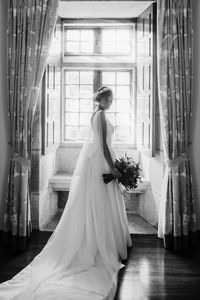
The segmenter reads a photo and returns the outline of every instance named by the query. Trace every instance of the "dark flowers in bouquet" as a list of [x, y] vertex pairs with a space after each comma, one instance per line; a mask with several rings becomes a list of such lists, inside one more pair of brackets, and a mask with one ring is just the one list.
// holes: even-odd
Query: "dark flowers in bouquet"
[[[135, 163], [131, 157], [128, 157], [125, 153], [125, 156], [115, 160], [114, 164], [118, 171], [120, 172], [121, 176], [117, 179], [119, 183], [120, 183], [126, 188], [127, 192], [128, 190], [137, 188], [138, 179], [141, 182], [140, 172], [141, 170], [139, 166], [139, 163]], [[112, 175], [114, 174], [103, 174], [103, 179], [106, 184], [115, 179], [116, 178]]]

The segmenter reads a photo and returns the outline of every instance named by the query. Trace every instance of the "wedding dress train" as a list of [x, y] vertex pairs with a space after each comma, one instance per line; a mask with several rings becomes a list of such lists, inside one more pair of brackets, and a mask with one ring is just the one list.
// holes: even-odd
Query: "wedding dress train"
[[[73, 176], [67, 203], [59, 223], [44, 248], [33, 260], [30, 264], [10, 280], [0, 284], [0, 300], [9, 300], [13, 299], [18, 300], [92, 300], [109, 300], [113, 299], [116, 291], [118, 271], [123, 267], [121, 259], [127, 259], [127, 246], [132, 246], [128, 227], [127, 218], [123, 199], [118, 185], [116, 181], [105, 184], [102, 178], [103, 173], [109, 172], [109, 167], [103, 154], [100, 115], [98, 111], [93, 118], [92, 123], [92, 135], [84, 145], [81, 151]], [[113, 161], [116, 157], [112, 145], [111, 138], [114, 130], [112, 125], [106, 117], [107, 129], [107, 142]]]

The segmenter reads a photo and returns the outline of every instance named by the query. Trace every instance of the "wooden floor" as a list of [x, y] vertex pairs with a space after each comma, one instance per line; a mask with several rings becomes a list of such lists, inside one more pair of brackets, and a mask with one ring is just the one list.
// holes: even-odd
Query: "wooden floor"
[[[133, 245], [129, 252], [129, 256], [126, 262], [126, 267], [121, 270], [119, 274], [118, 287], [115, 300], [161, 300], [165, 299], [180, 300], [200, 300], [200, 246], [198, 249], [189, 251], [186, 253], [176, 253], [164, 249], [161, 240], [156, 237], [156, 235], [132, 235]], [[2, 282], [9, 279], [23, 268], [40, 252], [50, 235], [50, 232], [34, 232], [32, 238], [29, 249], [27, 252], [18, 255], [14, 255], [0, 251], [0, 282]]]

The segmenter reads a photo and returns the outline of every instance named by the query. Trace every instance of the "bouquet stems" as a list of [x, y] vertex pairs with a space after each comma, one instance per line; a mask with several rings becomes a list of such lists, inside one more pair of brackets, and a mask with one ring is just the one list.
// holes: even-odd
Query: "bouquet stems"
[[115, 179], [116, 178], [112, 175], [114, 174], [108, 173], [104, 174], [103, 175], [103, 180], [105, 184], [106, 184]]

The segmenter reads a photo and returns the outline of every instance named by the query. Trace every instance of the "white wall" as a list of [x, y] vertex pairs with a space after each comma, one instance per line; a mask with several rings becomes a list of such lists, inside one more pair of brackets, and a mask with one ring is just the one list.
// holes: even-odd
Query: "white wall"
[[6, 34], [7, 12], [7, 7], [8, 1], [0, 0], [0, 229], [2, 229], [2, 225], [3, 215], [2, 217], [3, 204], [6, 194], [7, 179], [8, 163], [8, 154], [9, 150], [8, 143], [9, 136], [8, 113], [8, 106], [6, 80]]
[[194, 21], [194, 74], [193, 97], [193, 109], [191, 129], [191, 135], [192, 145], [191, 149], [192, 163], [192, 169], [195, 192], [196, 198], [198, 202], [197, 213], [198, 228], [200, 229], [200, 1], [192, 0]]

